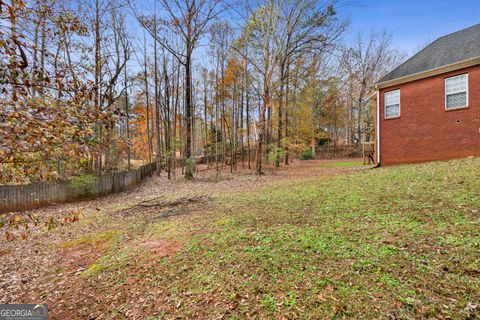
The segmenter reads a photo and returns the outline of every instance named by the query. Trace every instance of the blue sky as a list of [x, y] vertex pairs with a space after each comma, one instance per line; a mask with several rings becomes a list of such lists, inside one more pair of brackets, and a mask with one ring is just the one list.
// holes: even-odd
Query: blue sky
[[434, 40], [439, 37], [468, 27], [480, 23], [480, 0], [382, 0], [341, 0], [340, 16], [350, 19], [350, 26], [345, 35], [346, 40], [356, 36], [359, 32], [367, 34], [371, 31], [379, 31], [385, 28], [392, 33], [392, 45], [410, 56], [426, 43]]
[[[409, 57], [415, 53], [427, 43], [433, 41], [439, 37], [462, 29], [480, 23], [480, 0], [345, 0], [339, 0], [338, 14], [339, 18], [349, 20], [350, 25], [342, 37], [347, 44], [361, 33], [367, 37], [371, 31], [380, 31], [386, 28], [392, 35], [392, 47], [398, 49]], [[143, 44], [143, 31], [138, 25], [134, 18], [129, 17], [129, 30], [135, 35], [136, 43], [140, 48]], [[203, 63], [209, 64], [209, 59], [205, 51], [208, 47], [201, 47], [196, 50], [195, 55]], [[139, 5], [147, 3], [151, 5], [151, 0], [136, 0]], [[147, 42], [151, 45], [151, 39], [147, 34]], [[233, 27], [239, 27], [234, 22]], [[136, 65], [135, 60], [130, 63]]]

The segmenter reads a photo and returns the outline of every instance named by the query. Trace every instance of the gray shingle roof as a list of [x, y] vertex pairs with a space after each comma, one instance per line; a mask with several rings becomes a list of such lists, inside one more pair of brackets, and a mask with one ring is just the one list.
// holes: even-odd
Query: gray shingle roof
[[392, 80], [406, 76], [438, 68], [443, 66], [477, 57], [480, 57], [480, 23], [473, 26], [442, 37], [436, 40], [402, 64], [381, 79], [379, 83]]

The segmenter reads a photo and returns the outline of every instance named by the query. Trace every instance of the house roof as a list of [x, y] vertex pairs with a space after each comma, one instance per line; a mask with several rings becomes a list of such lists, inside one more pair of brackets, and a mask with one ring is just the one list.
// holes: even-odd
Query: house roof
[[480, 57], [480, 23], [473, 26], [456, 32], [439, 38], [399, 66], [381, 79], [378, 83], [386, 82], [435, 69], [478, 57]]

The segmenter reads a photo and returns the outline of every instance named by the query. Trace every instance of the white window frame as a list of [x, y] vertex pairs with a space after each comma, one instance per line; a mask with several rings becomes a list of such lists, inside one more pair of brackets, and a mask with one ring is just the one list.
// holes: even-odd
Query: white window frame
[[[401, 113], [401, 90], [399, 89], [394, 89], [396, 90], [391, 90], [387, 92], [384, 93], [384, 119], [392, 119], [400, 117]], [[386, 100], [386, 94], [394, 92], [397, 91], [399, 92], [398, 97], [399, 95], [399, 101], [398, 105], [399, 105], [398, 111], [398, 115], [390, 116], [387, 117], [387, 113], [386, 111], [387, 107]], [[389, 104], [388, 106], [390, 106]]]
[[[460, 74], [453, 76], [444, 78], [444, 103], [445, 109], [446, 111], [458, 109], [467, 108], [469, 107], [469, 80], [468, 73], [462, 73], [464, 74]], [[450, 79], [462, 76], [466, 75], [466, 91], [460, 91], [448, 94], [450, 95], [459, 93], [466, 92], [466, 105], [462, 106], [454, 107], [447, 107], [447, 80]]]

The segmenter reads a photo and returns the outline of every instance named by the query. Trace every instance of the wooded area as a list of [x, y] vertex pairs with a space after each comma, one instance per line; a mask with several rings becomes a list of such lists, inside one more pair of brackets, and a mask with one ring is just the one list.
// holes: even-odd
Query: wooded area
[[187, 179], [193, 178], [195, 159], [202, 158], [208, 168], [230, 167], [232, 173], [240, 166], [261, 175], [264, 164], [275, 166], [288, 165], [291, 158], [324, 143], [350, 145], [373, 140], [373, 105], [370, 99], [376, 79], [401, 61], [404, 56], [390, 47], [390, 37], [387, 31], [373, 32], [367, 37], [360, 35], [347, 45], [344, 39], [349, 23], [337, 15], [338, 1], [276, 0], [262, 2], [203, 0], [165, 0], [137, 1], [115, 0], [71, 1], [62, 0], [0, 1], [0, 184], [24, 183], [67, 178], [83, 174], [99, 175], [131, 168], [139, 163], [158, 161], [158, 173], [164, 172], [170, 180], [180, 168]]

